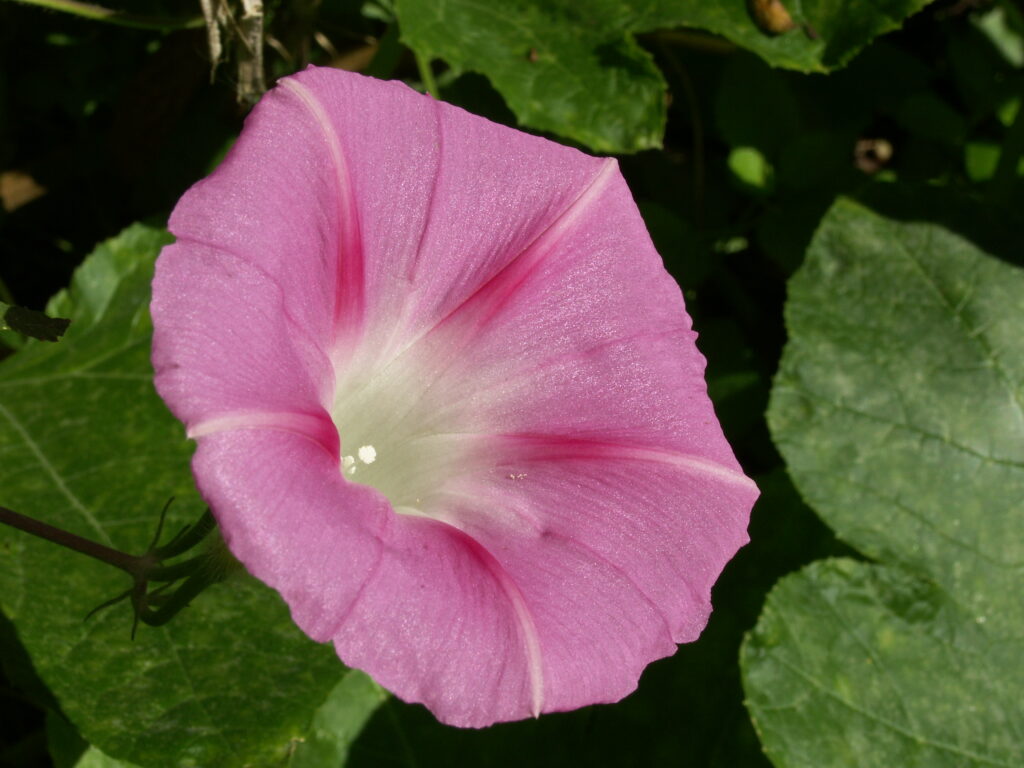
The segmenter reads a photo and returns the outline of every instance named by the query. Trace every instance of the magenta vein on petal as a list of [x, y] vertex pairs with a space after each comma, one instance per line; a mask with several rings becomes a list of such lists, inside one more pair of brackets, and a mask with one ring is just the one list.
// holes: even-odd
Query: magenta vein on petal
[[443, 319], [435, 328], [440, 328], [465, 310], [475, 305], [482, 305], [483, 310], [478, 322], [479, 327], [485, 326], [500, 313], [506, 304], [519, 290], [522, 285], [556, 247], [579, 220], [592, 202], [603, 192], [616, 173], [617, 165], [615, 159], [608, 159], [587, 186], [545, 230], [511, 261]]
[[[609, 158], [574, 200], [528, 245], [498, 271], [436, 323], [402, 347], [386, 362], [380, 365], [374, 375], [361, 386], [362, 391], [386, 375], [392, 368], [417, 350], [421, 342], [451, 324], [454, 319], [471, 307], [486, 306], [485, 315], [479, 322], [480, 328], [497, 314], [505, 303], [566, 234], [615, 176], [618, 166], [615, 160]], [[470, 343], [470, 337], [462, 336], [461, 341], [447, 347], [447, 352], [453, 365], [458, 358], [458, 352]]]
[[601, 194], [615, 175], [618, 166], [614, 159], [609, 158], [577, 197], [541, 233], [513, 258], [444, 316], [397, 352], [384, 368], [390, 365], [417, 347], [419, 343], [449, 324], [468, 309], [479, 304], [491, 305], [482, 324], [494, 317], [508, 298], [513, 295], [523, 281], [579, 219], [593, 200]]
[[335, 321], [336, 344], [342, 339], [350, 339], [362, 329], [365, 306], [365, 279], [360, 225], [353, 192], [351, 177], [339, 136], [318, 97], [308, 88], [293, 77], [281, 81], [280, 85], [297, 96], [320, 127], [336, 172], [338, 204], [339, 251], [337, 255], [334, 317]]

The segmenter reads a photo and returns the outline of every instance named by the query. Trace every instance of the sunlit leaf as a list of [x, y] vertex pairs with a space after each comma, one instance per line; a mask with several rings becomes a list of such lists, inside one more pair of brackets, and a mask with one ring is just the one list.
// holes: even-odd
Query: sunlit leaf
[[630, 152], [660, 146], [665, 120], [665, 83], [650, 54], [627, 33], [636, 28], [637, 14], [626, 6], [606, 0], [582, 4], [568, 1], [513, 0], [499, 3], [479, 3], [466, 0], [438, 3], [421, 0], [401, 0], [398, 6], [403, 40], [425, 57], [442, 59], [457, 70], [478, 72], [487, 76], [523, 125], [565, 136], [600, 152]]
[[[711, 31], [757, 53], [773, 66], [822, 73], [843, 65], [877, 35], [899, 28], [906, 17], [924, 7], [930, 0], [882, 0], [869, 4], [827, 0], [786, 3], [794, 28], [779, 35], [768, 32], [754, 20], [747, 3], [730, 0], [703, 2], [657, 1], [638, 6], [625, 0], [509, 0], [497, 3], [456, 0], [440, 3], [423, 0], [399, 0], [398, 11], [403, 40], [424, 58], [441, 59], [456, 71], [477, 71], [489, 78], [523, 126], [558, 134], [600, 152], [632, 152], [660, 146], [666, 118], [666, 85], [650, 52], [638, 43], [635, 35], [686, 26]], [[671, 36], [651, 43], [672, 45], [679, 41]]]
[[843, 560], [823, 561], [783, 580], [774, 590], [742, 653], [749, 706], [770, 758], [779, 766], [849, 765], [1016, 766], [1024, 762], [1024, 671], [1018, 639], [1024, 616], [1018, 589], [1024, 569], [1024, 542], [1019, 535], [1024, 494], [1024, 274], [935, 224], [895, 222], [845, 200], [835, 204], [813, 241], [805, 264], [790, 282], [786, 318], [790, 337], [773, 390], [768, 423], [800, 492], [836, 532], [879, 565]]

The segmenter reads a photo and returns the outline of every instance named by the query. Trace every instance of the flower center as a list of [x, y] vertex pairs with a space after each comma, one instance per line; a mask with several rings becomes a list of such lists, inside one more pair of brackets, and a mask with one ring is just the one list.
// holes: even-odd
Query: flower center
[[370, 365], [346, 365], [347, 370], [371, 370], [363, 375], [339, 375], [332, 415], [341, 443], [341, 463], [339, 468], [346, 480], [372, 486], [385, 495], [397, 513], [434, 516], [446, 483], [464, 462], [466, 441], [454, 426], [461, 408], [446, 400], [443, 393], [432, 387], [429, 369], [410, 352], [386, 364]]
[[[357, 453], [358, 460], [364, 464], [372, 464], [376, 459], [376, 449], [372, 445], [360, 447]], [[354, 475], [358, 468], [356, 461], [356, 456], [347, 455], [342, 457], [342, 468], [346, 475]]]

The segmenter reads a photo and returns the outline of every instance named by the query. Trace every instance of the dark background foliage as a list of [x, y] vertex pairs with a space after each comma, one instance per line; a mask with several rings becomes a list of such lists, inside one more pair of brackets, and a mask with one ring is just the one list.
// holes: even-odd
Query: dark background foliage
[[[787, 286], [826, 211], [839, 196], [855, 197], [896, 220], [936, 221], [1012, 263], [1020, 264], [1019, 234], [1024, 191], [1015, 167], [1004, 170], [1024, 83], [1023, 69], [978, 22], [999, 3], [952, 0], [931, 4], [827, 75], [781, 70], [723, 36], [636, 20], [629, 46], [665, 80], [663, 146], [620, 155], [621, 166], [668, 269], [681, 284], [708, 364], [709, 389], [736, 455], [764, 492], [751, 521], [751, 542], [728, 567], [714, 592], [715, 612], [703, 637], [647, 670], [638, 692], [616, 707], [600, 707], [472, 732], [443, 728], [425, 710], [390, 699], [379, 708], [352, 747], [350, 765], [631, 765], [768, 766], [746, 709], [737, 659], [743, 634], [754, 626], [770, 587], [782, 576], [824, 556], [861, 556], [840, 541], [799, 498], [768, 432], [764, 414], [786, 336], [782, 315]], [[186, 28], [138, 29], [0, 1], [0, 301], [41, 309], [95, 246], [138, 220], [160, 228], [181, 192], [215, 166], [239, 131], [247, 108], [236, 101], [237, 71], [230, 56], [211, 79], [211, 62], [197, 5], [185, 0], [131, 2], [132, 13], [176, 19]], [[423, 74], [412, 51], [403, 46], [390, 2], [268, 3], [267, 81], [312, 61], [420, 83]], [[4, 678], [0, 692], [0, 766], [73, 765], [84, 746], [33, 669], [9, 621], [0, 626]], [[441, 41], [433, 68], [442, 98], [497, 121], [517, 126], [517, 114], [494, 85], [501, 77], [446, 62]], [[545, 135], [587, 148], [587, 130]], [[604, 50], [613, 65], [620, 54], [620, 40]], [[8, 334], [4, 357], [22, 343]], [[525, 58], [542, 54], [525, 42]], [[791, 32], [812, 39], [818, 31]]]

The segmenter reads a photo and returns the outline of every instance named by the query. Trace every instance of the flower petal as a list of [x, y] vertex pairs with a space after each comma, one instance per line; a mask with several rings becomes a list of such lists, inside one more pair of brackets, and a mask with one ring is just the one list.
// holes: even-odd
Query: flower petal
[[[724, 473], [716, 464], [677, 453], [589, 440], [519, 435], [489, 439], [492, 471], [469, 473], [448, 485], [455, 500], [449, 519], [495, 553], [519, 585], [528, 601], [535, 600], [536, 558], [547, 563], [545, 576], [571, 596], [586, 591], [588, 577], [573, 571], [566, 551], [595, 561], [627, 580], [633, 591], [622, 595], [623, 601], [644, 601], [656, 609], [645, 624], [636, 621], [631, 632], [654, 637], [664, 634], [676, 643], [696, 640], [711, 612], [710, 591], [723, 566], [746, 541], [746, 514], [757, 490], [743, 475]], [[531, 542], [514, 550], [504, 546], [510, 540]], [[570, 645], [576, 641], [576, 631], [557, 639]], [[546, 645], [557, 641], [540, 629]]]
[[251, 426], [258, 423], [304, 432], [337, 451], [337, 433], [324, 407], [331, 400], [335, 376], [329, 360], [293, 318], [291, 302], [276, 281], [248, 259], [192, 242], [180, 242], [165, 248], [157, 265], [151, 310], [154, 320], [153, 358], [157, 389], [194, 436], [226, 428]]
[[332, 638], [371, 574], [379, 567], [384, 546], [382, 540], [394, 517], [385, 499], [369, 487], [346, 482], [338, 471], [336, 459], [319, 443], [292, 432], [259, 428], [227, 430], [202, 437], [192, 465], [200, 492], [212, 508], [228, 547], [252, 574], [279, 591], [291, 608], [293, 619], [311, 637], [322, 642]]
[[300, 627], [317, 640], [332, 639], [343, 661], [364, 669], [402, 698], [425, 703], [445, 722], [474, 726], [621, 698], [633, 689], [644, 666], [698, 635], [710, 611], [710, 587], [745, 538], [746, 520], [758, 491], [740, 469], [715, 419], [681, 293], [662, 265], [616, 165], [491, 123], [393, 84], [335, 71], [311, 69], [283, 81], [258, 105], [233, 151], [215, 174], [186, 193], [170, 221], [179, 243], [163, 252], [154, 284], [154, 355], [158, 389], [199, 442], [193, 472], [233, 551], [252, 572], [282, 593]]
[[253, 574], [278, 590], [291, 608], [296, 624], [320, 642], [334, 638], [344, 662], [369, 670], [383, 684], [407, 700], [427, 702], [451, 722], [470, 726], [530, 716], [534, 687], [525, 651], [532, 640], [517, 611], [514, 585], [503, 578], [490, 556], [458, 529], [430, 519], [393, 515], [386, 500], [370, 487], [344, 481], [333, 458], [316, 443], [293, 434], [256, 429], [222, 432], [202, 439], [193, 464], [202, 494], [212, 506], [231, 549]]
[[[316, 115], [324, 138], [309, 136], [318, 144], [338, 147], [329, 154], [341, 161], [358, 218], [363, 268], [364, 325], [359, 329], [369, 337], [363, 346], [386, 358], [440, 321], [504, 267], [511, 256], [528, 248], [572, 203], [605, 162], [539, 138], [516, 132], [419, 95], [401, 84], [358, 77], [339, 77], [335, 71], [311, 68], [282, 82], [280, 90], [300, 102], [304, 111]], [[289, 122], [296, 110], [288, 104]], [[351, 323], [342, 333], [353, 331]]]

